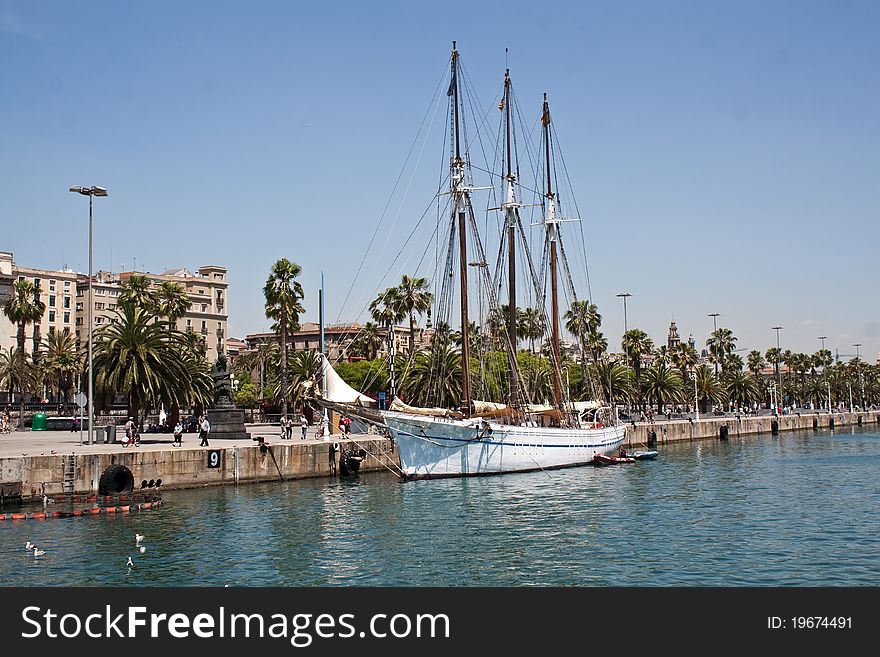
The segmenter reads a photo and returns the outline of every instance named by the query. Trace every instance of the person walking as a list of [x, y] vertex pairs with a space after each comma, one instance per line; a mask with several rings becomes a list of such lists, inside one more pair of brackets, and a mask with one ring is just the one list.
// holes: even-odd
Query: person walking
[[305, 441], [308, 427], [308, 422], [304, 414], [301, 414], [300, 418], [301, 430], [302, 434], [301, 439]]
[[281, 416], [280, 421], [280, 435], [283, 440], [286, 436], [286, 432], [287, 420], [285, 416]]
[[346, 415], [343, 419], [344, 429], [344, 434], [345, 434], [347, 438], [350, 434], [351, 418], [347, 416]]
[[173, 446], [182, 447], [182, 438], [183, 428], [182, 423], [179, 419], [173, 431], [173, 436], [174, 440], [172, 444]]
[[208, 440], [208, 436], [210, 431], [210, 425], [208, 421], [207, 416], [204, 416], [200, 425], [200, 435], [201, 441], [199, 446], [209, 446]]
[[286, 439], [291, 440], [292, 438], [293, 429], [294, 425], [294, 421], [293, 417], [289, 417], [287, 421], [286, 432]]

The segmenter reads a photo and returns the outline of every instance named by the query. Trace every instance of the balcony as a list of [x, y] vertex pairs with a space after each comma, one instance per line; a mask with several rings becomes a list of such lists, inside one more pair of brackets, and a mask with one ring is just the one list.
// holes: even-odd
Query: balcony
[[224, 339], [224, 333], [225, 333], [223, 329], [217, 329], [216, 333], [218, 338], [222, 339], [223, 337]]
[[207, 336], [208, 334], [208, 330], [206, 327], [202, 327], [204, 328], [201, 328], [201, 333], [203, 336]]

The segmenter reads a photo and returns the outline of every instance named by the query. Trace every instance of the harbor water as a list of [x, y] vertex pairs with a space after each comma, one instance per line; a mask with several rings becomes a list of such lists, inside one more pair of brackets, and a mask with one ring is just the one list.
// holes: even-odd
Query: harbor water
[[[164, 506], [126, 515], [0, 522], [0, 586], [623, 586], [878, 586], [880, 580], [880, 435], [875, 428], [849, 429], [797, 432], [660, 445], [657, 460], [599, 468], [590, 467], [500, 476], [401, 483], [389, 473], [369, 473], [347, 479], [317, 479], [164, 492]], [[29, 540], [47, 552], [37, 558], [24, 548]], [[135, 533], [144, 534], [143, 554], [135, 546]]]

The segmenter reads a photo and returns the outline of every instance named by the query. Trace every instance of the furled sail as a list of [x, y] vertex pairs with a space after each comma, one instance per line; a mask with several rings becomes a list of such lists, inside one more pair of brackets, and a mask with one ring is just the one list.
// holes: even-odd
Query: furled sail
[[462, 418], [462, 414], [452, 410], [444, 408], [432, 407], [417, 407], [408, 405], [401, 401], [400, 398], [395, 398], [389, 407], [389, 410], [404, 413], [433, 417]]
[[346, 404], [371, 405], [375, 403], [374, 399], [355, 390], [344, 381], [333, 368], [324, 354], [321, 354], [323, 372], [325, 384], [324, 398], [329, 401]]

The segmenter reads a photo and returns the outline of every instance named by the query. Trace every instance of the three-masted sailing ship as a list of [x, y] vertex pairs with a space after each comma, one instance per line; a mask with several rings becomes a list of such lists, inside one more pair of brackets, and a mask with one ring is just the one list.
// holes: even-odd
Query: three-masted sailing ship
[[[499, 312], [499, 285], [489, 271], [471, 200], [473, 188], [469, 157], [462, 143], [461, 125], [463, 112], [459, 54], [453, 42], [449, 83], [450, 122], [449, 219], [443, 284], [446, 299], [455, 294], [448, 288], [457, 270], [460, 319], [461, 400], [456, 409], [416, 407], [395, 399], [389, 410], [379, 412], [359, 406], [364, 400], [328, 398], [325, 403], [341, 403], [347, 413], [364, 416], [385, 426], [397, 445], [402, 471], [408, 479], [497, 474], [561, 468], [589, 464], [597, 455], [613, 453], [623, 442], [627, 428], [617, 420], [615, 408], [597, 400], [573, 402], [562, 384], [559, 318], [559, 263], [565, 256], [561, 248], [560, 215], [551, 172], [551, 121], [546, 93], [541, 116], [543, 157], [546, 176], [542, 176], [541, 222], [548, 267], [535, 267], [527, 248], [518, 248], [517, 237], [525, 245], [526, 234], [519, 212], [524, 205], [517, 196], [518, 168], [513, 161], [511, 130], [512, 91], [509, 71], [505, 72], [503, 97], [499, 106], [502, 111], [505, 137], [502, 158], [502, 202], [499, 209], [504, 216], [500, 246], [506, 245], [506, 267], [507, 281], [506, 330], [500, 341], [507, 356], [507, 403], [482, 401], [474, 398], [470, 368], [472, 343], [468, 288], [468, 266], [473, 265], [476, 279], [487, 290], [490, 307]], [[529, 398], [517, 359], [517, 258], [522, 252], [527, 283], [533, 286], [540, 310], [551, 330], [549, 357], [552, 367], [552, 400], [537, 403]], [[475, 262], [469, 262], [468, 237], [474, 250]], [[545, 289], [550, 287], [550, 310], [546, 312]], [[453, 303], [440, 301], [447, 311]]]

